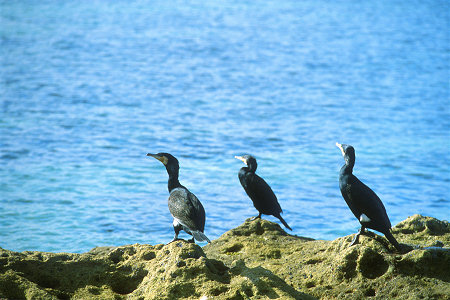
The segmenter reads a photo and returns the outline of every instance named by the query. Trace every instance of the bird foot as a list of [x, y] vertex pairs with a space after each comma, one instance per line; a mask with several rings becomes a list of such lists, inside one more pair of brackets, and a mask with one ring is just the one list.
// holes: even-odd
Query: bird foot
[[173, 239], [168, 243], [166, 244], [169, 244], [176, 241], [183, 240], [179, 238], [175, 238]]
[[257, 219], [261, 219], [261, 215], [259, 215], [255, 217], [250, 220], [253, 221]]
[[354, 245], [359, 243], [359, 236], [362, 235], [366, 235], [366, 231], [365, 228], [361, 228], [355, 236], [352, 241], [350, 245], [350, 247]]
[[353, 246], [354, 245], [359, 243], [359, 239], [360, 233], [358, 232], [353, 239], [349, 247]]
[[[166, 244], [171, 244], [173, 242], [178, 241], [187, 241], [186, 240], [183, 239], [179, 238], [175, 238], [168, 243]], [[194, 238], [187, 240], [188, 241], [187, 242], [191, 243], [195, 243], [195, 242]]]

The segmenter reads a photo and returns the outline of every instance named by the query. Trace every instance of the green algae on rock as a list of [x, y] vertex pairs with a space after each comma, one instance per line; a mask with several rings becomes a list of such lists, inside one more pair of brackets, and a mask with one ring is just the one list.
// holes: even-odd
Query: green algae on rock
[[[206, 256], [223, 261], [227, 266], [238, 260], [243, 260], [250, 267], [261, 266], [284, 279], [286, 283], [298, 290], [318, 298], [327, 299], [364, 299], [368, 297], [383, 299], [447, 299], [450, 293], [448, 265], [450, 266], [450, 252], [448, 248], [450, 240], [450, 229], [448, 222], [415, 215], [400, 223], [399, 228], [394, 227], [393, 232], [400, 243], [413, 244], [411, 248], [416, 248], [407, 254], [396, 253], [394, 248], [384, 237], [371, 233], [361, 236], [359, 244], [349, 247], [353, 236], [347, 236], [331, 241], [314, 240], [287, 234], [279, 225], [263, 220], [247, 221], [240, 226], [227, 232], [204, 248]], [[411, 227], [418, 231], [410, 230], [406, 233], [401, 233], [399, 229]], [[436, 244], [437, 239], [442, 243], [442, 247], [426, 248]], [[427, 224], [421, 227], [416, 224]]]
[[234, 299], [414, 299], [447, 299], [450, 294], [450, 249], [450, 227], [448, 222], [415, 215], [395, 226], [392, 231], [400, 243], [411, 244], [413, 250], [405, 254], [397, 253], [384, 237], [377, 235], [361, 236], [359, 244], [349, 247], [352, 235], [329, 241], [315, 240], [287, 234], [278, 224], [259, 219], [253, 221], [247, 220], [241, 225], [225, 233], [218, 239], [203, 247], [183, 241], [178, 241], [165, 245], [133, 245], [117, 247], [99, 247], [82, 254], [33, 252], [29, 251], [21, 253], [0, 249], [0, 299]]
[[245, 299], [253, 297], [268, 298], [312, 299], [286, 284], [284, 280], [262, 267], [248, 268], [243, 261], [238, 261], [229, 268], [220, 261], [207, 258], [200, 246], [183, 241], [178, 241], [167, 245], [133, 245], [114, 248], [108, 247], [95, 248], [89, 252], [82, 254], [59, 254], [36, 252], [19, 253], [0, 249], [0, 298], [15, 299], [176, 299], [214, 299], [218, 297], [224, 299]]

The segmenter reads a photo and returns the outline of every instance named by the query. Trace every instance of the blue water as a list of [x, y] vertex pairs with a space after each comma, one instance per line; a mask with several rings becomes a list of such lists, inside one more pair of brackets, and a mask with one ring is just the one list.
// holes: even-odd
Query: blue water
[[161, 163], [144, 155], [149, 152], [170, 152], [180, 160], [180, 181], [203, 201], [207, 216], [205, 232], [212, 240], [257, 213], [239, 183], [236, 172], [244, 165], [233, 156], [251, 152], [259, 161], [258, 173], [273, 187], [294, 234], [323, 239], [332, 239], [355, 232], [359, 225], [342, 198], [338, 186], [338, 172], [344, 160], [334, 142], [353, 144], [357, 155], [354, 173], [383, 199], [393, 225], [416, 213], [448, 220], [450, 208], [450, 188], [449, 1], [296, 1], [170, 1], [0, 1], [0, 83], [0, 247], [17, 251], [28, 250], [84, 252], [96, 246], [138, 243], [166, 243], [174, 236], [167, 204], [167, 174]]

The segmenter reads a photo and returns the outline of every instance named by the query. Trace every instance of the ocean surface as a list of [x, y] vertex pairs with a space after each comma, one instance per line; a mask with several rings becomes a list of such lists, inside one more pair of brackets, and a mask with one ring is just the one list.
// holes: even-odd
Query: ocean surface
[[18, 251], [26, 250], [83, 252], [97, 246], [169, 242], [173, 236], [172, 220], [167, 207], [167, 173], [160, 161], [147, 157], [145, 153], [170, 152], [180, 161], [180, 181], [202, 200], [207, 215], [205, 232], [211, 240], [258, 214], [240, 185], [237, 174], [243, 164], [234, 155], [253, 154], [258, 160], [258, 173], [272, 186], [284, 211], [283, 216], [293, 229], [293, 234], [320, 239], [333, 239], [356, 232], [360, 226], [342, 199], [338, 185], [338, 173], [344, 161], [336, 142], [354, 145], [356, 152], [354, 174], [374, 190], [383, 201], [393, 225], [416, 213], [448, 220], [450, 213], [450, 58], [450, 1], [193, 1], [0, 1], [0, 247]]

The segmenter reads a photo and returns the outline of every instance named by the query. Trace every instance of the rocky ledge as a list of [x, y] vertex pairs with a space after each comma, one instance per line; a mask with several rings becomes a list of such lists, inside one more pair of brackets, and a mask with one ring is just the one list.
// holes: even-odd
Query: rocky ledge
[[393, 227], [393, 233], [408, 253], [397, 253], [384, 237], [377, 235], [361, 236], [359, 245], [348, 247], [353, 236], [347, 236], [331, 241], [316, 240], [287, 234], [279, 225], [265, 220], [246, 221], [240, 226], [225, 233], [218, 239], [203, 247], [180, 240], [167, 245], [133, 245], [117, 247], [99, 247], [82, 254], [34, 252], [26, 251], [21, 253], [0, 249], [0, 299], [234, 299], [423, 299], [448, 299], [450, 295], [450, 226], [448, 222], [418, 215], [414, 215]]

